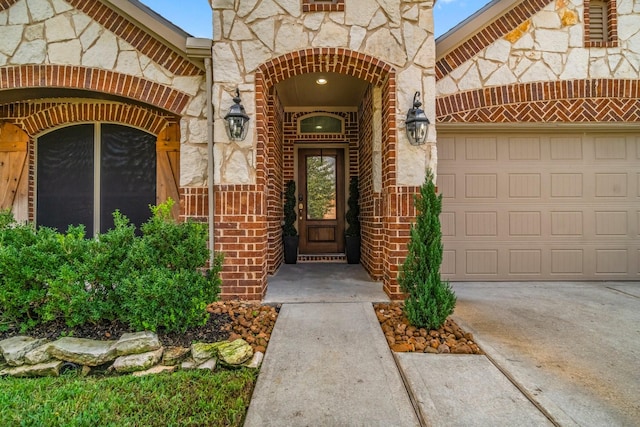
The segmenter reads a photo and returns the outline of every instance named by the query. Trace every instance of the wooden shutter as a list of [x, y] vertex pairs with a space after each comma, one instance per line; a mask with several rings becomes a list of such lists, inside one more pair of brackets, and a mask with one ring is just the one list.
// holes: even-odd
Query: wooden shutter
[[176, 220], [179, 218], [180, 208], [179, 179], [180, 148], [179, 125], [176, 123], [170, 125], [159, 134], [156, 146], [157, 158], [157, 191], [156, 204], [164, 202], [170, 197], [175, 201], [172, 211], [173, 216]]
[[28, 220], [28, 169], [27, 154], [28, 135], [15, 125], [6, 123], [0, 125], [0, 210], [11, 209], [17, 221], [23, 222]]
[[604, 1], [591, 1], [589, 4], [589, 37], [590, 41], [599, 41], [604, 42], [608, 41], [607, 11], [607, 3]]

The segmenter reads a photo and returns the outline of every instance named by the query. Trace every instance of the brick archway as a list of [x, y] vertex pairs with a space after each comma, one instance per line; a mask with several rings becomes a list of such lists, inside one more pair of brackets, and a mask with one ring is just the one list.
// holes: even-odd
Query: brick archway
[[[381, 110], [382, 191], [374, 192], [372, 183], [368, 188], [368, 192], [364, 197], [370, 205], [370, 209], [364, 208], [366, 215], [375, 216], [376, 230], [363, 239], [363, 247], [367, 246], [363, 263], [373, 277], [385, 281], [385, 289], [390, 295], [398, 292], [394, 287], [395, 275], [392, 271], [396, 260], [384, 242], [394, 240], [387, 232], [396, 233], [386, 228], [387, 217], [396, 215], [380, 208], [396, 194], [396, 143], [396, 70], [390, 65], [372, 56], [342, 48], [310, 48], [276, 57], [260, 66], [255, 73], [256, 101], [257, 164], [256, 177], [256, 186], [263, 199], [266, 243], [263, 254], [266, 271], [273, 273], [282, 262], [281, 226], [282, 210], [282, 195], [284, 180], [284, 163], [291, 162], [293, 153], [284, 152], [282, 131], [283, 109], [274, 90], [275, 85], [291, 77], [314, 72], [343, 74], [366, 81], [371, 87], [379, 89], [381, 96], [376, 107]], [[365, 107], [373, 110], [374, 104], [371, 98]]]
[[112, 71], [78, 66], [62, 65], [22, 65], [20, 66], [0, 67], [0, 91], [7, 90], [29, 88], [54, 88], [77, 89], [119, 96], [145, 103], [152, 106], [178, 115], [182, 113], [190, 99], [189, 95], [164, 85], [142, 78]]

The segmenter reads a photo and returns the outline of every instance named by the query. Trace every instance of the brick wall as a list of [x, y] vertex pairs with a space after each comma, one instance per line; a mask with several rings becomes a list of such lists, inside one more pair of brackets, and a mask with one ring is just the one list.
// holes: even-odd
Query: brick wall
[[448, 123], [486, 122], [491, 123], [526, 122], [640, 122], [640, 82], [636, 80], [589, 79], [583, 80], [541, 82], [511, 85], [464, 92], [437, 98], [436, 109], [439, 122]]

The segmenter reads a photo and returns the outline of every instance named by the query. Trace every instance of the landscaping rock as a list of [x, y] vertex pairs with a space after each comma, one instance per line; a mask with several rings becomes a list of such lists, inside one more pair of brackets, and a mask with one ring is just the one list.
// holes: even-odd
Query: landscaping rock
[[45, 363], [51, 360], [51, 357], [48, 351], [51, 344], [47, 343], [40, 346], [30, 351], [24, 356], [24, 360], [27, 364], [34, 365], [38, 364]]
[[177, 368], [177, 366], [171, 366], [157, 365], [153, 367], [143, 371], [139, 371], [133, 372], [133, 376], [137, 377], [149, 375], [154, 375], [167, 372], [168, 373], [173, 373]]
[[116, 359], [112, 367], [117, 373], [127, 373], [146, 370], [157, 364], [161, 358], [164, 350], [162, 347], [156, 350], [144, 353], [121, 356]]
[[180, 367], [184, 370], [189, 370], [196, 369], [198, 365], [195, 362], [192, 358], [189, 358], [181, 363]]
[[40, 377], [53, 376], [55, 377], [59, 376], [60, 369], [65, 362], [58, 360], [57, 360], [46, 363], [34, 365], [24, 365], [13, 368], [6, 369], [0, 372], [0, 376], [5, 376], [7, 375], [15, 377]]
[[212, 358], [197, 366], [197, 369], [208, 370], [213, 371], [215, 368], [217, 364], [217, 360], [214, 358]]
[[118, 356], [146, 353], [159, 349], [162, 345], [159, 340], [157, 334], [149, 331], [142, 331], [144, 332], [128, 333], [123, 334], [116, 344], [116, 353]]
[[214, 357], [218, 354], [218, 347], [219, 347], [227, 342], [223, 342], [211, 343], [196, 343], [192, 344], [191, 349], [191, 355], [196, 365], [199, 365], [210, 359]]
[[91, 366], [95, 367], [114, 360], [117, 356], [116, 352], [115, 341], [100, 341], [78, 338], [64, 337], [51, 344], [49, 348], [49, 352], [52, 357], [77, 364]]
[[264, 353], [260, 352], [255, 352], [252, 358], [247, 362], [243, 365], [246, 367], [254, 369], [258, 369], [260, 367], [264, 357]]
[[221, 362], [228, 365], [240, 365], [245, 362], [253, 356], [253, 349], [244, 339], [238, 339], [232, 342], [223, 343], [218, 346], [218, 354]]
[[2, 353], [7, 364], [11, 366], [20, 366], [25, 363], [24, 358], [26, 354], [34, 349], [39, 347], [48, 341], [45, 339], [36, 339], [26, 336], [17, 336], [0, 341], [0, 353]]
[[171, 346], [173, 347], [166, 347], [162, 359], [162, 364], [166, 366], [172, 366], [177, 365], [189, 354], [190, 350], [189, 348], [179, 347]]

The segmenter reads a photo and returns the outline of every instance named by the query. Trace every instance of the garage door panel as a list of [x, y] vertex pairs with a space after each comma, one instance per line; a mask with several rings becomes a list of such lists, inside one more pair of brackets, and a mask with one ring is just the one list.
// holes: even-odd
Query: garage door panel
[[524, 134], [501, 134], [487, 138], [467, 135], [445, 135], [439, 142], [441, 151], [459, 154], [438, 162], [438, 185], [443, 194], [443, 212], [441, 217], [444, 249], [442, 275], [448, 280], [573, 280], [640, 279], [640, 174], [639, 170], [640, 136], [628, 134], [543, 134], [531, 136]]

